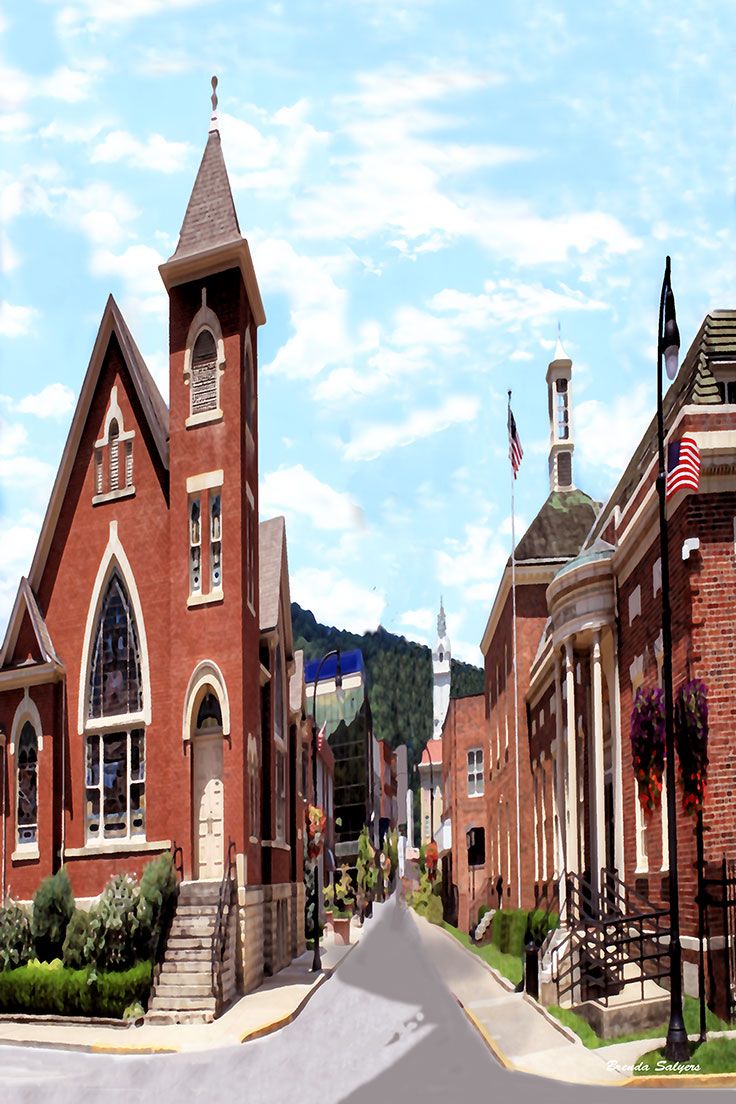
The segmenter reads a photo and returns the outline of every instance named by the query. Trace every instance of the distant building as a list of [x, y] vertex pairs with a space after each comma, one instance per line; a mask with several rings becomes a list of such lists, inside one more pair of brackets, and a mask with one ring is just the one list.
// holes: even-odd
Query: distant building
[[441, 600], [437, 623], [437, 639], [432, 652], [433, 676], [433, 725], [432, 736], [423, 753], [419, 766], [420, 788], [420, 841], [423, 846], [435, 837], [442, 817], [442, 731], [450, 700], [451, 680], [451, 646], [447, 631], [445, 611]]
[[[352, 864], [357, 855], [359, 835], [364, 825], [370, 825], [373, 840], [377, 843], [381, 810], [381, 750], [373, 735], [373, 726], [367, 687], [366, 672], [362, 654], [358, 649], [340, 654], [341, 688], [336, 687], [337, 660], [333, 656], [322, 665], [317, 683], [315, 720], [318, 728], [325, 724], [325, 736], [334, 757], [335, 858], [338, 866], [345, 861]], [[307, 707], [311, 714], [315, 682], [321, 660], [310, 660], [305, 667]]]

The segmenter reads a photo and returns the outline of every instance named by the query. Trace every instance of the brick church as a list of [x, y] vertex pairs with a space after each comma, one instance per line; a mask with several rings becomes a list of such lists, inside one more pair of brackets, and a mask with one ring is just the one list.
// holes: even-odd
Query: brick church
[[159, 268], [169, 299], [170, 407], [166, 406], [112, 296], [105, 307], [28, 578], [22, 578], [0, 653], [0, 721], [7, 780], [3, 809], [2, 890], [28, 901], [43, 877], [65, 865], [78, 901], [96, 897], [113, 872], [136, 872], [155, 854], [180, 848], [185, 881], [218, 883], [231, 865], [237, 878], [241, 947], [238, 974], [247, 990], [303, 949], [303, 796], [308, 772], [303, 693], [289, 683], [295, 678], [285, 529], [282, 517], [259, 524], [257, 338], [265, 315], [248, 243], [241, 234], [214, 117], [174, 254]]

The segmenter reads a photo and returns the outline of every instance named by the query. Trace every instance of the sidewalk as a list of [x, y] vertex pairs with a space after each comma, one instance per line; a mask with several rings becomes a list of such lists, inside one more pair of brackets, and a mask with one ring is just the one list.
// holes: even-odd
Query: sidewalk
[[313, 953], [310, 949], [273, 977], [267, 978], [258, 989], [238, 999], [221, 1017], [209, 1024], [134, 1025], [106, 1026], [98, 1024], [68, 1024], [60, 1020], [40, 1022], [0, 1021], [0, 1045], [27, 1046], [120, 1054], [135, 1054], [195, 1051], [233, 1046], [270, 1033], [292, 1021], [299, 1013], [318, 987], [326, 981], [360, 940], [363, 929], [354, 921], [351, 925], [351, 946], [337, 946], [329, 930], [321, 941], [322, 973], [315, 975], [310, 971]]
[[486, 1041], [501, 1064], [508, 1068], [551, 1079], [580, 1084], [620, 1084], [630, 1080], [630, 1075], [608, 1068], [607, 1058], [600, 1057], [597, 1051], [587, 1049], [579, 1040], [572, 1041], [561, 1027], [555, 1025], [520, 993], [514, 992], [510, 982], [503, 984], [483, 961], [464, 948], [450, 933], [410, 911], [421, 939], [442, 979]]

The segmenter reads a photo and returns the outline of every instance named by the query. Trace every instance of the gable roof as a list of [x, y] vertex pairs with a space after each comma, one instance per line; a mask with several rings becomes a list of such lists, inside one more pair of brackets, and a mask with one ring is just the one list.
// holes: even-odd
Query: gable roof
[[262, 634], [277, 629], [279, 622], [280, 602], [283, 597], [284, 621], [283, 629], [286, 657], [291, 659], [293, 648], [291, 610], [286, 540], [285, 519], [280, 516], [260, 522], [259, 527], [259, 596], [260, 630]]
[[178, 245], [171, 259], [186, 257], [223, 244], [241, 240], [240, 230], [222, 150], [219, 132], [213, 129], [209, 135], [181, 228]]
[[552, 492], [516, 547], [516, 563], [535, 560], [568, 559], [577, 555], [594, 522], [598, 512], [598, 504], [581, 490], [573, 490]]
[[39, 589], [49, 550], [100, 374], [112, 336], [116, 339], [163, 468], [168, 472], [168, 409], [146, 365], [112, 295], [110, 295], [105, 306], [90, 360], [65, 445], [29, 574], [29, 582], [32, 589]]
[[57, 666], [63, 666], [54, 648], [49, 632], [35, 596], [27, 578], [22, 576], [0, 654], [0, 670], [7, 665], [13, 654], [24, 618], [27, 615], [35, 635], [42, 661]]

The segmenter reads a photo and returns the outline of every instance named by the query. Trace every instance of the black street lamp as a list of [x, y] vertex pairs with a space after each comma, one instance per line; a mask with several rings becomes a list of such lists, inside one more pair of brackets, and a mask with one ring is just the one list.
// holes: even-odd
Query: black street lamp
[[670, 949], [670, 1016], [664, 1054], [669, 1061], [686, 1061], [689, 1057], [689, 1044], [683, 1016], [682, 974], [682, 953], [680, 940], [676, 810], [676, 784], [673, 716], [672, 649], [668, 541], [666, 510], [666, 468], [665, 464], [662, 366], [664, 361], [669, 379], [674, 379], [677, 372], [680, 341], [670, 276], [671, 261], [667, 255], [661, 293], [658, 324], [657, 371], [658, 490], [662, 597], [663, 672], [665, 707], [666, 766], [669, 858]]
[[[336, 692], [341, 690], [342, 684], [339, 649], [332, 649], [323, 656], [317, 668], [314, 681], [312, 719], [313, 717], [312, 744], [312, 767], [314, 803], [317, 804], [317, 786], [318, 732], [316, 716], [316, 703], [319, 675], [325, 663], [332, 657], [336, 657], [336, 665], [335, 684]], [[322, 967], [321, 963], [319, 929], [319, 862], [317, 857], [314, 863], [312, 892], [313, 914], [313, 962], [311, 968], [313, 972], [320, 971]]]

